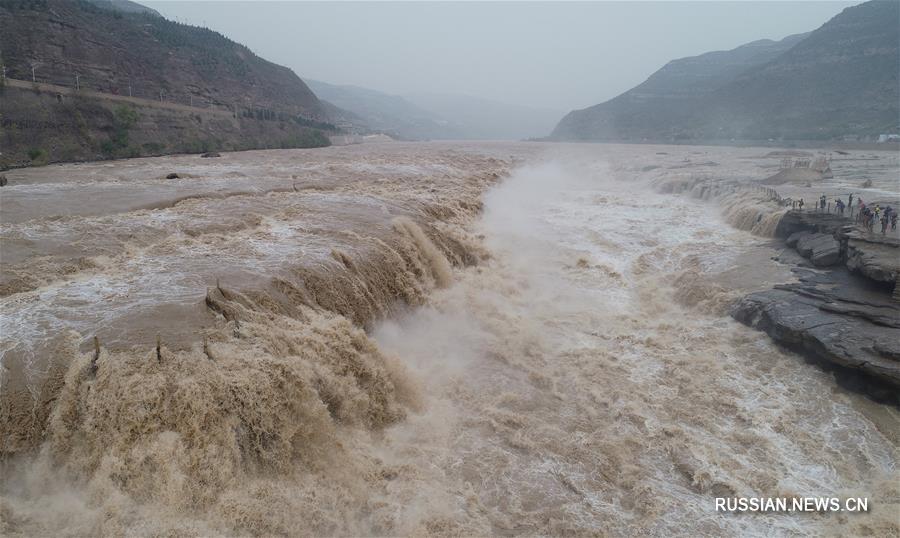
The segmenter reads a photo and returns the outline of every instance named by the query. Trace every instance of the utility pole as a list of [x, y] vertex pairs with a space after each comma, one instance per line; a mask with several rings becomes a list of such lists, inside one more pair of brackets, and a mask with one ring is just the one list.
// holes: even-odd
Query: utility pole
[[75, 75], [75, 87], [76, 91], [79, 91], [80, 90], [79, 77], [80, 76], [77, 72]]
[[129, 97], [133, 97], [132, 92], [132, 87], [130, 79], [128, 85]]
[[33, 83], [36, 83], [35, 72], [35, 66], [33, 63], [31, 67], [32, 73], [32, 79]]

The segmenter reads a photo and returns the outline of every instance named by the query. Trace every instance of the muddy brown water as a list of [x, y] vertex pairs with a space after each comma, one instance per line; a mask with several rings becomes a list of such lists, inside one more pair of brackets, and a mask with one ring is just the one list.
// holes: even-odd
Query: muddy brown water
[[[782, 210], [763, 196], [732, 187], [766, 177], [779, 160], [756, 148], [475, 143], [421, 143], [232, 153], [217, 159], [181, 156], [15, 170], [3, 191], [1, 241], [3, 482], [0, 492], [0, 527], [5, 535], [437, 535], [602, 534], [613, 535], [898, 535], [898, 412], [841, 390], [827, 374], [728, 318], [727, 305], [742, 293], [791, 279], [789, 268], [774, 261], [770, 233]], [[869, 514], [716, 514], [713, 499], [722, 496], [860, 496], [872, 499]], [[870, 195], [896, 196], [897, 155], [875, 152], [875, 159], [845, 160], [835, 178], [813, 187], [784, 186], [797, 192], [844, 189], [863, 177], [874, 180]], [[94, 335], [102, 351], [92, 366]]]

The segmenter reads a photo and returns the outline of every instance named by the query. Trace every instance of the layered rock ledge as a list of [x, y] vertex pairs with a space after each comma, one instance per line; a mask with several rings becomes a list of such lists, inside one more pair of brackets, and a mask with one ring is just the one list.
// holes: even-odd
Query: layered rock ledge
[[736, 320], [767, 333], [777, 342], [834, 370], [839, 382], [866, 393], [879, 401], [900, 405], [900, 303], [896, 284], [900, 268], [900, 241], [896, 236], [859, 230], [850, 219], [836, 214], [792, 211], [786, 214], [776, 229], [776, 235], [806, 260], [796, 259], [798, 267], [792, 269], [799, 282], [777, 285], [773, 289], [749, 294], [734, 306], [731, 313]]

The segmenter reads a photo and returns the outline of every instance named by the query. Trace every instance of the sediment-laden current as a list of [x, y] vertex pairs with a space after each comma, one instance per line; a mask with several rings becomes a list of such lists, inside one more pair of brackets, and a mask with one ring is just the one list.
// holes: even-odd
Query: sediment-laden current
[[[225, 154], [222, 158], [172, 157], [16, 171], [2, 193], [2, 373], [3, 483], [0, 492], [0, 528], [5, 535], [500, 535], [517, 534], [682, 535], [795, 534], [896, 536], [900, 494], [898, 411], [839, 388], [831, 374], [774, 345], [767, 336], [730, 320], [726, 308], [743, 293], [791, 279], [790, 272], [772, 258], [770, 235], [783, 209], [745, 183], [768, 176], [774, 160], [764, 150], [638, 146], [428, 143]], [[714, 497], [789, 497], [797, 496], [868, 497], [869, 513], [716, 513]], [[889, 193], [897, 156], [874, 155], [873, 189]], [[837, 189], [844, 174], [816, 188]]]

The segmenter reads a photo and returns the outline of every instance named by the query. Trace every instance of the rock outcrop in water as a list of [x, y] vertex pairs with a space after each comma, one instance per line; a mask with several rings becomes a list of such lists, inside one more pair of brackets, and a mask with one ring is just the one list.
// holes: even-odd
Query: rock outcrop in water
[[772, 290], [756, 292], [745, 297], [732, 308], [732, 316], [741, 322], [764, 331], [781, 344], [805, 355], [838, 368], [838, 378], [880, 400], [900, 404], [900, 304], [889, 292], [896, 282], [900, 264], [900, 240], [854, 229], [847, 218], [829, 213], [791, 211], [784, 216], [776, 229], [776, 234], [816, 267], [837, 266], [828, 270], [820, 271], [799, 267], [793, 270], [800, 282], [774, 286]]
[[893, 236], [866, 232], [854, 227], [848, 217], [832, 213], [790, 211], [781, 218], [775, 230], [775, 237], [783, 238], [788, 246], [796, 247], [799, 253], [812, 261], [814, 265], [825, 266], [842, 260], [848, 269], [877, 283], [888, 286], [894, 286], [900, 273], [900, 240]]
[[851, 222], [845, 217], [837, 214], [806, 211], [790, 211], [783, 216], [779, 222], [775, 230], [775, 236], [779, 238], [786, 238], [798, 232], [819, 233], [832, 233]]
[[799, 232], [801, 235], [797, 240], [795, 245], [798, 252], [802, 256], [808, 259], [816, 266], [828, 266], [833, 265], [839, 261], [840, 257], [840, 244], [831, 234], [812, 234]]
[[[898, 403], [897, 392], [900, 387], [900, 306], [885, 295], [879, 297], [868, 294], [860, 295], [858, 285], [833, 273], [820, 273], [804, 269], [796, 269], [800, 282], [777, 286], [771, 290], [753, 293], [741, 299], [731, 313], [736, 320], [766, 332], [779, 343], [805, 355], [863, 374], [852, 379], [852, 384], [877, 399]], [[847, 379], [846, 369], [838, 374], [838, 379]]]
[[845, 249], [846, 264], [849, 269], [856, 271], [868, 278], [877, 282], [895, 285], [900, 275], [900, 242], [895, 238], [874, 236], [853, 229], [845, 235], [846, 244]]

